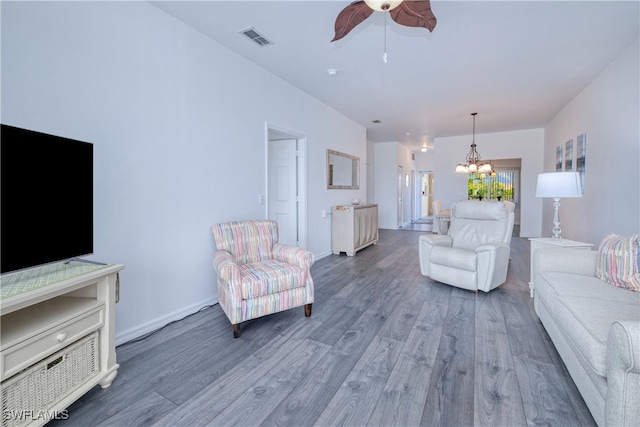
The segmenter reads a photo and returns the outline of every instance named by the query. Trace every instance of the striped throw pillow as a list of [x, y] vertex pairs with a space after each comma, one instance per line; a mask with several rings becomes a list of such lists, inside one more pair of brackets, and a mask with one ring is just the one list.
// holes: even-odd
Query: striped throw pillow
[[598, 263], [596, 271], [596, 276], [600, 279], [615, 286], [635, 291], [640, 292], [640, 241], [637, 234], [630, 236], [620, 236], [610, 232], [601, 242], [599, 248]]

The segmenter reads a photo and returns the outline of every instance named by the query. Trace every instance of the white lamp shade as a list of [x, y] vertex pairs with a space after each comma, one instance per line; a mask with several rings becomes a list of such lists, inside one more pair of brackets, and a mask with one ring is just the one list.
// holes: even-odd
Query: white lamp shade
[[393, 9], [402, 3], [402, 0], [364, 0], [367, 5], [372, 9], [376, 11], [389, 11]]
[[475, 163], [471, 163], [468, 165], [468, 169], [469, 173], [476, 173], [478, 170], [478, 168], [476, 164]]
[[557, 198], [582, 197], [582, 190], [580, 177], [577, 172], [551, 172], [549, 173], [542, 173], [538, 175], [536, 193], [536, 197], [550, 197]]

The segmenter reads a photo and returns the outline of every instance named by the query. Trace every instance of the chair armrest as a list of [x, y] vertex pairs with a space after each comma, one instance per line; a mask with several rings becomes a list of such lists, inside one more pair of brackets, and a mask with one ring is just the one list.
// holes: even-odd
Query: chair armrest
[[605, 403], [605, 424], [610, 425], [618, 425], [623, 426], [640, 425], [640, 406], [637, 401], [640, 394], [640, 321], [614, 321], [608, 334], [606, 359], [607, 379], [607, 393]]
[[487, 292], [504, 283], [507, 276], [510, 252], [510, 245], [503, 243], [492, 243], [478, 246], [474, 249], [477, 255], [477, 289]]
[[453, 239], [447, 235], [424, 234], [419, 236], [419, 244], [418, 242], [420, 269], [422, 275], [429, 276], [431, 263], [430, 256], [431, 249], [435, 246], [439, 246], [452, 247]]
[[219, 277], [223, 279], [225, 282], [232, 283], [240, 283], [240, 274], [238, 266], [234, 258], [229, 251], [219, 250], [214, 255], [213, 262], [213, 266]]
[[574, 249], [542, 248], [535, 251], [533, 258], [533, 268], [535, 272], [541, 272], [550, 271], [583, 275], [590, 276], [595, 276], [598, 256], [598, 251], [582, 250]]
[[428, 243], [432, 246], [452, 246], [454, 240], [450, 236], [446, 235], [437, 235], [435, 234], [431, 235], [429, 234], [419, 235], [420, 242]]
[[283, 244], [275, 243], [272, 249], [273, 256], [276, 260], [295, 265], [305, 270], [309, 270], [316, 260], [313, 253], [303, 248]]

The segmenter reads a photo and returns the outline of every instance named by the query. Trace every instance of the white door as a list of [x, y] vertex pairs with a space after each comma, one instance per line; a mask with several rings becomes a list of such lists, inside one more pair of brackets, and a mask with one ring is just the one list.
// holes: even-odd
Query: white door
[[279, 230], [279, 242], [297, 247], [298, 243], [297, 168], [297, 140], [293, 139], [269, 141], [269, 189], [268, 218], [277, 222]]

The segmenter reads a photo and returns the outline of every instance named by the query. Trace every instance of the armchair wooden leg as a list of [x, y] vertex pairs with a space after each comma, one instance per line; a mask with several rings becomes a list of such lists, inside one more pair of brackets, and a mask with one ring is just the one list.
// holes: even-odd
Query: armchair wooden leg
[[239, 338], [240, 336], [240, 324], [231, 324], [234, 337], [235, 338]]
[[306, 317], [310, 317], [312, 312], [312, 308], [313, 304], [311, 303], [312, 304], [308, 304], [304, 305], [305, 318]]

